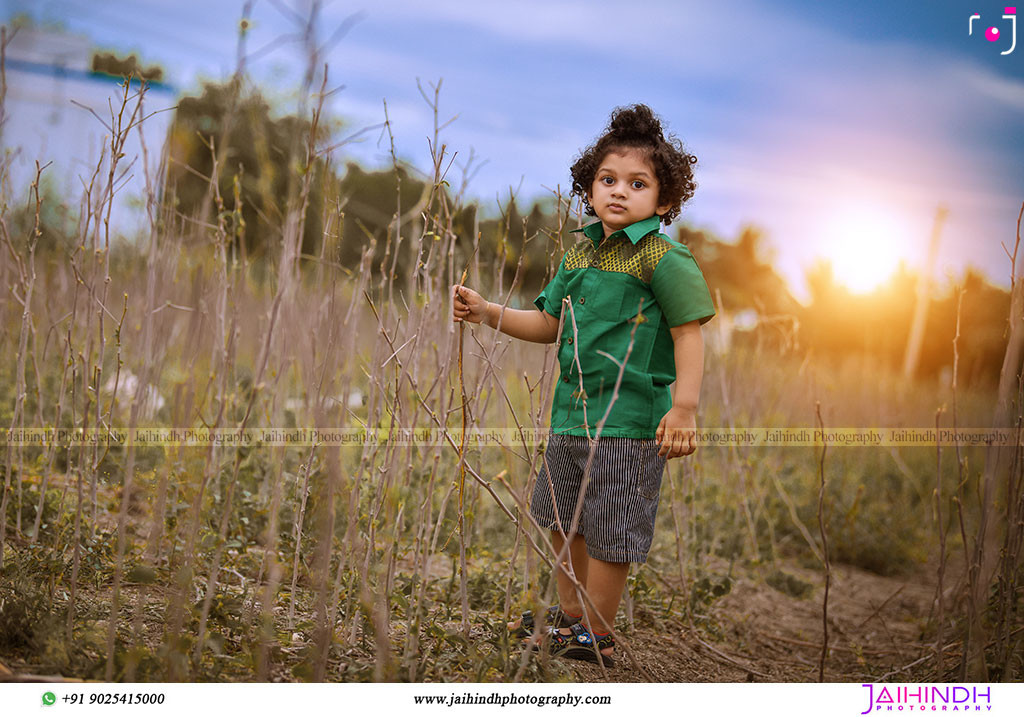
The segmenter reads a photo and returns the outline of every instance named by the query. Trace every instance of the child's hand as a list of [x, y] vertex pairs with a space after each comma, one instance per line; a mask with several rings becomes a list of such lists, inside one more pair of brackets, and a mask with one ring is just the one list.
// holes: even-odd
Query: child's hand
[[667, 414], [662, 418], [656, 431], [656, 439], [660, 445], [659, 455], [670, 459], [692, 454], [696, 450], [695, 441], [696, 425], [695, 414], [693, 410], [673, 406]]
[[482, 297], [479, 293], [467, 287], [459, 285], [453, 285], [453, 321], [458, 322], [465, 320], [474, 323], [481, 323], [486, 319], [489, 302]]

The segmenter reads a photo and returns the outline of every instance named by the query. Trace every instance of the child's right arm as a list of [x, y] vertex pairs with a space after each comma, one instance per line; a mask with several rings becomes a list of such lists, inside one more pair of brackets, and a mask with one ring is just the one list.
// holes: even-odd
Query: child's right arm
[[516, 338], [539, 343], [551, 343], [557, 341], [558, 335], [559, 318], [540, 310], [519, 310], [506, 308], [502, 312], [502, 306], [488, 301], [475, 291], [464, 286], [453, 285], [453, 320], [457, 322], [465, 320], [474, 323], [485, 323], [493, 328], [497, 328], [500, 320], [500, 330], [504, 333]]

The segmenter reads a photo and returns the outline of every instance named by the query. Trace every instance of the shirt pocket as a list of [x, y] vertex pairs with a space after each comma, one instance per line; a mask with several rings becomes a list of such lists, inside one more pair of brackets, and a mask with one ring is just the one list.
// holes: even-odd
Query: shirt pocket
[[625, 302], [626, 288], [620, 280], [603, 272], [594, 272], [588, 283], [589, 291], [575, 299], [574, 311], [577, 317], [577, 324], [582, 321], [591, 322], [618, 323], [624, 319], [622, 308]]
[[[642, 311], [641, 306], [641, 296], [635, 291], [624, 291], [622, 299], [621, 298], [618, 314], [623, 322], [632, 320]], [[643, 304], [643, 308], [649, 308], [650, 300], [644, 297]]]
[[632, 320], [642, 312], [645, 316], [649, 315], [655, 305], [653, 293], [643, 287], [630, 285], [622, 287], [623, 293], [619, 307], [618, 314], [624, 322]]
[[602, 276], [603, 272], [595, 272], [591, 274], [579, 287], [577, 295], [570, 295], [571, 304], [563, 306], [563, 328], [561, 339], [560, 362], [564, 371], [573, 365], [577, 352], [585, 374], [593, 371], [608, 360], [597, 355], [598, 350], [614, 353], [619, 333], [618, 326], [626, 320], [621, 314], [621, 308], [624, 301], [625, 288], [621, 282]]
[[653, 295], [639, 286], [630, 278], [607, 273], [592, 286], [593, 304], [591, 298], [586, 299], [589, 317], [606, 323], [623, 324], [635, 318], [641, 311], [641, 298], [644, 314], [650, 308], [654, 300]]

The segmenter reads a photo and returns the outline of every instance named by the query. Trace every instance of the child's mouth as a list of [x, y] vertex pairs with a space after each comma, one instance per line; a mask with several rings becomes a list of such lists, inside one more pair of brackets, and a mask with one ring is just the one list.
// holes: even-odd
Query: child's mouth
[[625, 207], [619, 204], [609, 204], [608, 207], [610, 211], [622, 212], [625, 211]]

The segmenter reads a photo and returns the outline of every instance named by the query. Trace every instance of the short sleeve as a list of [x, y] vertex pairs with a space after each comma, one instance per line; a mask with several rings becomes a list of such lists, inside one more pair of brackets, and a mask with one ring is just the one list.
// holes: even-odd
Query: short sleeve
[[555, 275], [535, 299], [534, 303], [538, 309], [546, 312], [556, 317], [561, 317], [562, 301], [565, 295], [565, 291], [564, 256]]
[[696, 320], [703, 324], [710, 320], [715, 314], [715, 308], [705, 279], [690, 251], [681, 245], [673, 244], [672, 248], [662, 257], [655, 269], [651, 282], [651, 288], [669, 326], [674, 327]]

